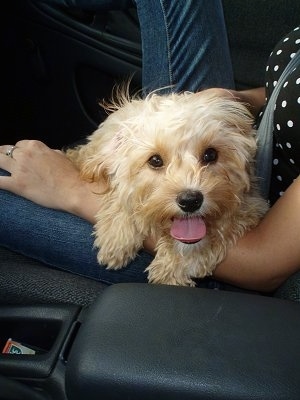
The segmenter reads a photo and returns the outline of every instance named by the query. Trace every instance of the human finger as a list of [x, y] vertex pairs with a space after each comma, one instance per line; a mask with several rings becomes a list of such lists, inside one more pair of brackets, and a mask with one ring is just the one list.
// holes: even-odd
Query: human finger
[[20, 148], [44, 148], [48, 147], [46, 144], [41, 141], [33, 139], [23, 139], [19, 141], [14, 145]]
[[13, 164], [15, 163], [15, 159], [13, 157], [13, 153], [15, 149], [14, 146], [10, 145], [4, 145], [0, 146], [0, 168], [10, 173], [11, 173], [13, 168]]
[[13, 153], [17, 147], [16, 145], [3, 145], [1, 146], [0, 147], [0, 154], [2, 154], [11, 158], [13, 158]]

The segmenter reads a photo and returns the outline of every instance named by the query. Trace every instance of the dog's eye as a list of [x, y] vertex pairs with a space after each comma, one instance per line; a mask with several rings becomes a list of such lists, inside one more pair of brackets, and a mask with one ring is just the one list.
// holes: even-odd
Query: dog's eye
[[148, 163], [152, 168], [157, 169], [163, 167], [164, 163], [160, 155], [156, 154], [149, 158]]
[[216, 149], [212, 148], [207, 148], [204, 152], [202, 157], [202, 161], [206, 164], [214, 162], [216, 162], [218, 157], [218, 153]]

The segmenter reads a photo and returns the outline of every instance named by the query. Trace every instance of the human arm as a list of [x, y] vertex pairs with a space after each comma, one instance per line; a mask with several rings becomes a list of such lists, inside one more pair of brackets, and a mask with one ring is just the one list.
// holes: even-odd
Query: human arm
[[244, 288], [269, 292], [274, 290], [284, 282], [287, 278], [300, 269], [300, 178], [297, 178], [291, 185], [280, 199], [274, 205], [268, 212], [259, 225], [250, 231], [241, 238], [236, 245], [229, 249], [227, 257], [216, 269], [214, 275], [219, 280]]
[[92, 223], [95, 223], [95, 215], [98, 209], [98, 194], [103, 189], [96, 183], [91, 183], [84, 181], [80, 178], [79, 172], [61, 151], [53, 150], [41, 142], [33, 140], [23, 140], [17, 143], [12, 158], [4, 154], [9, 146], [5, 145], [0, 147], [0, 168], [9, 172], [12, 176], [0, 176], [0, 189], [7, 190], [24, 197], [43, 206], [69, 212], [81, 217]]
[[264, 87], [260, 87], [256, 88], [239, 91], [220, 88], [214, 88], [206, 89], [206, 91], [210, 91], [218, 96], [222, 96], [226, 98], [234, 99], [243, 103], [247, 106], [255, 118], [261, 110], [265, 103], [266, 99], [266, 93]]
[[265, 89], [264, 87], [260, 87], [258, 88], [251, 89], [240, 91], [231, 91], [231, 92], [235, 98], [244, 103], [248, 106], [251, 112], [256, 117], [261, 110], [264, 105], [266, 100], [266, 96]]

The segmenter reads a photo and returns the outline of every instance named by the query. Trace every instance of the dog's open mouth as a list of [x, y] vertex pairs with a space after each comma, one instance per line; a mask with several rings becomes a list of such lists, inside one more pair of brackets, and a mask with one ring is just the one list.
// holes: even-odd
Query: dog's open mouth
[[173, 238], [184, 243], [192, 244], [198, 242], [205, 237], [206, 233], [206, 225], [202, 217], [198, 216], [191, 217], [173, 217], [170, 233]]

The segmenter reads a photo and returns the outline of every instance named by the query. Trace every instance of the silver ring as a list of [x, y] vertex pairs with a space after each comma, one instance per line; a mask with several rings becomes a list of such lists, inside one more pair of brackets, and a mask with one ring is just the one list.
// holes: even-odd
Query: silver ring
[[16, 146], [10, 146], [7, 150], [5, 154], [7, 156], [13, 158], [13, 151], [15, 150]]

